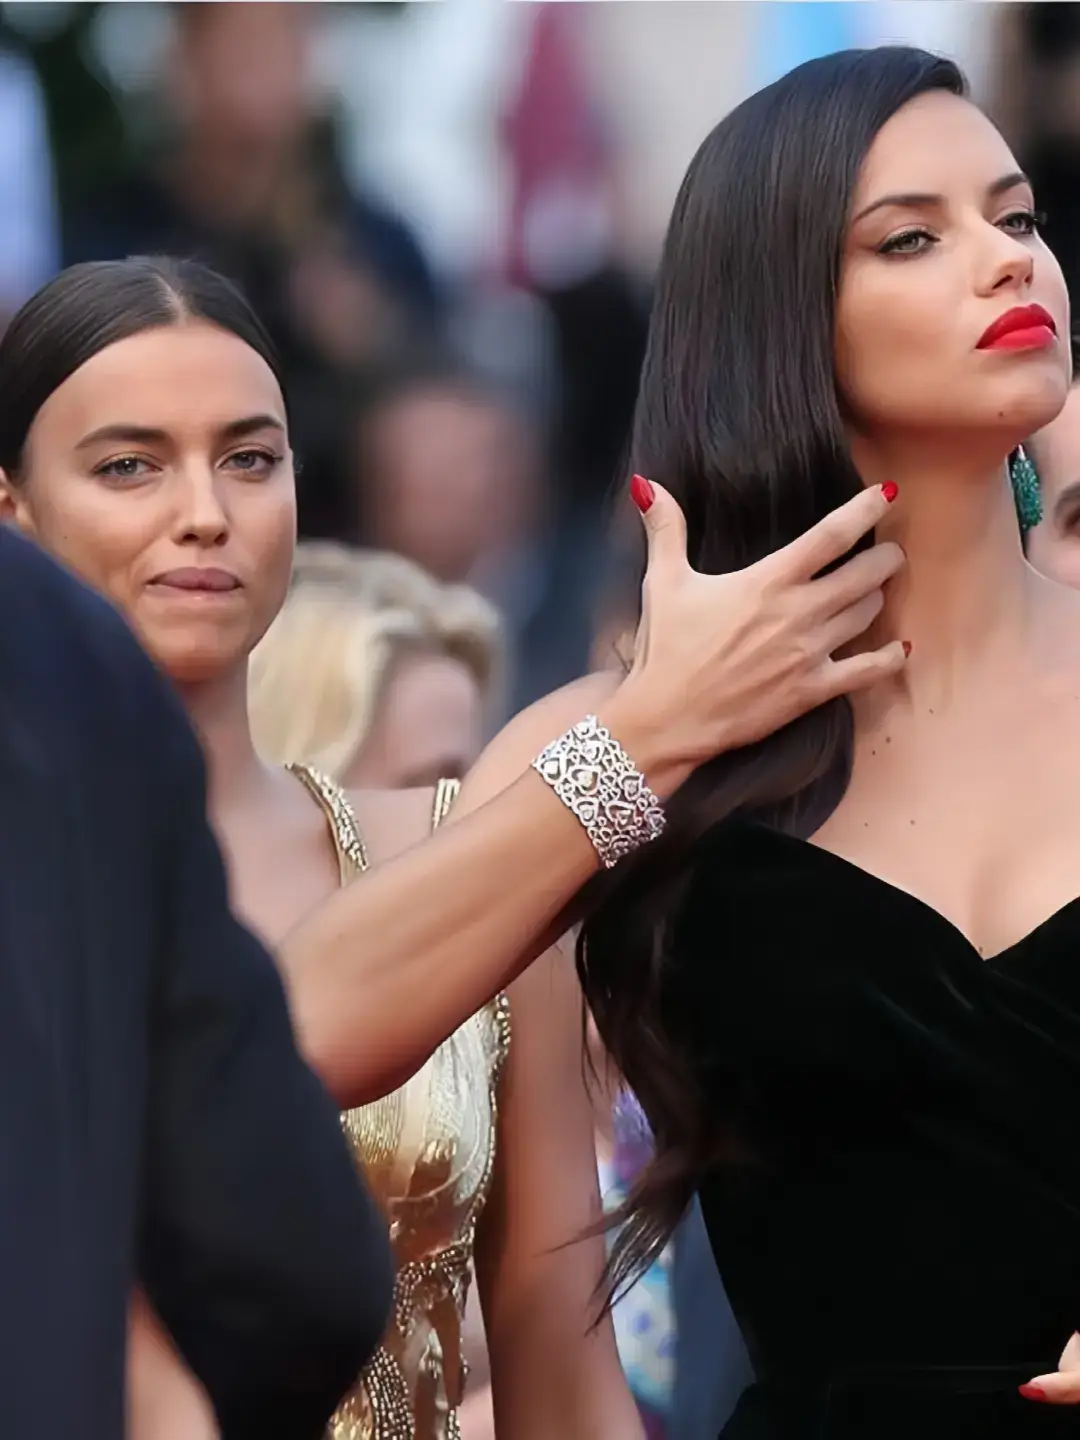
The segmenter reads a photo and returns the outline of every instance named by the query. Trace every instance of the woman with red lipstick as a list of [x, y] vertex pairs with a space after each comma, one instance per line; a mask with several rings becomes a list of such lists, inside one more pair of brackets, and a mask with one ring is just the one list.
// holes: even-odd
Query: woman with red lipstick
[[702, 765], [670, 803], [668, 832], [596, 885], [579, 940], [579, 972], [602, 1039], [652, 1122], [657, 1156], [622, 1216], [612, 1276], [636, 1275], [659, 1252], [695, 1190], [757, 1376], [723, 1432], [724, 1440], [1035, 1440], [1080, 1433], [1080, 1156], [1071, 1138], [1080, 1084], [1080, 601], [1026, 565], [1009, 480], [1009, 455], [1063, 408], [1070, 382], [1068, 298], [1058, 265], [1042, 240], [1032, 187], [950, 62], [915, 50], [886, 48], [816, 59], [743, 103], [703, 142], [677, 198], [660, 270], [631, 450], [635, 468], [667, 486], [687, 512], [690, 561], [705, 572], [732, 572], [778, 550], [859, 489], [892, 481], [899, 494], [877, 534], [901, 544], [908, 560], [868, 635], [912, 642], [909, 665], [877, 687], [815, 710], [756, 745]]
[[[662, 825], [660, 803], [703, 757], [759, 737], [824, 699], [878, 682], [905, 663], [899, 642], [835, 661], [830, 651], [858, 636], [882, 604], [882, 585], [903, 562], [898, 546], [885, 542], [818, 581], [888, 510], [883, 486], [863, 493], [784, 553], [733, 577], [695, 575], [686, 565], [680, 515], [671, 498], [642, 479], [635, 488], [655, 552], [637, 655], [625, 679], [593, 679], [538, 706], [499, 737], [467, 780], [451, 824], [428, 844], [414, 844], [447, 809], [448, 790], [349, 794], [306, 771], [298, 776], [260, 762], [252, 742], [246, 701], [248, 656], [283, 603], [295, 541], [295, 489], [286, 410], [273, 353], [256, 318], [228, 283], [196, 264], [134, 260], [72, 269], [35, 296], [0, 338], [0, 505], [4, 514], [117, 603], [184, 698], [207, 755], [210, 813], [224, 848], [236, 907], [277, 948], [304, 1050], [344, 1107], [357, 1154], [390, 1215], [400, 1269], [395, 1317], [380, 1353], [337, 1418], [335, 1433], [357, 1440], [451, 1440], [461, 1393], [460, 1318], [474, 1253], [487, 1325], [497, 1425], [507, 1440], [637, 1440], [641, 1426], [619, 1369], [610, 1326], [588, 1327], [604, 1254], [600, 1236], [570, 1246], [599, 1216], [590, 1104], [582, 1084], [580, 998], [571, 966], [550, 944], [576, 891], [605, 863], [647, 841]], [[198, 1440], [215, 1432], [206, 1404], [140, 1304], [134, 1330], [133, 1433], [137, 1440]], [[599, 718], [546, 749], [539, 774], [528, 767], [535, 753], [589, 712]], [[341, 887], [368, 856], [376, 863], [357, 884]]]

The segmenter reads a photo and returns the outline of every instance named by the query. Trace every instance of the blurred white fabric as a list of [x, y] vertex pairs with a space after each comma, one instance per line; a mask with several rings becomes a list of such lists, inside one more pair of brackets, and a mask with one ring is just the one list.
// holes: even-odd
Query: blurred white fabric
[[501, 255], [506, 219], [506, 196], [498, 121], [507, 95], [512, 91], [527, 39], [530, 7], [497, 0], [446, 0], [440, 4], [417, 4], [383, 15], [380, 6], [329, 6], [318, 62], [323, 83], [335, 90], [351, 115], [353, 172], [382, 195], [414, 226], [438, 269], [449, 274], [467, 274], [488, 269]]

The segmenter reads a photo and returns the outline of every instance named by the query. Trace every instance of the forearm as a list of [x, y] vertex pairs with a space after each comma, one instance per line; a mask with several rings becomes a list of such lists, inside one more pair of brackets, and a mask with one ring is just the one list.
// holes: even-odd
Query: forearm
[[409, 1077], [441, 1042], [543, 950], [567, 903], [596, 870], [597, 858], [584, 831], [537, 775], [524, 775], [509, 790], [423, 844], [343, 890], [291, 935], [281, 953], [300, 1046], [342, 1106], [359, 1104], [385, 1094]]
[[[365, 876], [321, 907], [287, 939], [280, 953], [301, 1047], [342, 1105], [354, 1105], [386, 1093], [414, 1072], [441, 1041], [528, 965], [561, 930], [566, 908], [599, 866], [596, 854], [582, 826], [536, 774], [528, 771], [503, 791], [420, 846]], [[636, 728], [616, 693], [599, 715], [645, 772], [658, 795], [670, 794], [686, 773], [659, 760], [657, 737]], [[467, 811], [471, 797], [467, 781], [459, 805]]]
[[[494, 1413], [499, 1440], [629, 1440], [646, 1440], [640, 1413], [622, 1374], [608, 1320], [597, 1331], [572, 1340], [577, 1354], [569, 1356], [566, 1333], [541, 1325], [531, 1325], [524, 1315], [515, 1344], [519, 1354], [504, 1362], [503, 1356], [492, 1355]], [[540, 1375], [529, 1375], [530, 1361], [522, 1362], [520, 1351], [530, 1356]]]
[[594, 1231], [603, 1214], [597, 1174], [593, 1112], [583, 1067], [580, 989], [566, 945], [540, 958], [509, 991], [515, 1033], [500, 1087], [498, 1146], [491, 1190], [476, 1235], [476, 1271], [488, 1342], [499, 1440], [642, 1440], [638, 1412], [622, 1372], [609, 1316], [595, 1325], [605, 1257], [604, 1239]]
[[472, 1377], [470, 1375], [469, 1386], [462, 1404], [458, 1410], [457, 1419], [462, 1440], [496, 1440], [491, 1387], [488, 1383], [480, 1384], [474, 1390]]

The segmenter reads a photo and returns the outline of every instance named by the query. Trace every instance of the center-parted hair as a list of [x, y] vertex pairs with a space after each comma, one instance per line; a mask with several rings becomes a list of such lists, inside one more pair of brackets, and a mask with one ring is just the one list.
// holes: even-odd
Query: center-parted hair
[[[632, 436], [631, 468], [667, 486], [687, 515], [689, 562], [704, 573], [723, 573], [744, 567], [786, 545], [858, 492], [861, 484], [849, 454], [834, 364], [837, 292], [852, 199], [862, 163], [879, 130], [905, 104], [930, 90], [965, 95], [965, 81], [955, 64], [917, 49], [889, 47], [838, 53], [803, 65], [741, 104], [708, 136], [692, 162], [676, 200], [660, 267]], [[617, 1291], [657, 1255], [710, 1165], [738, 1159], [716, 1095], [706, 1104], [689, 1071], [689, 1040], [664, 1001], [672, 928], [701, 837], [715, 824], [740, 813], [804, 836], [817, 829], [844, 794], [852, 762], [852, 721], [849, 703], [839, 699], [819, 708], [765, 740], [702, 765], [670, 803], [666, 835], [595, 883], [577, 951], [584, 992], [605, 1045], [641, 1102], [654, 1133], [656, 1154], [623, 1210], [607, 1278]], [[737, 954], [717, 954], [718, 966], [747, 963]]]
[[108, 346], [148, 330], [201, 320], [233, 333], [261, 356], [281, 383], [281, 366], [269, 335], [242, 294], [228, 279], [199, 262], [165, 257], [133, 257], [128, 259], [80, 264], [64, 270], [35, 293], [16, 314], [0, 340], [0, 466], [13, 481], [20, 476], [27, 437], [36, 415], [55, 390], [80, 368]]

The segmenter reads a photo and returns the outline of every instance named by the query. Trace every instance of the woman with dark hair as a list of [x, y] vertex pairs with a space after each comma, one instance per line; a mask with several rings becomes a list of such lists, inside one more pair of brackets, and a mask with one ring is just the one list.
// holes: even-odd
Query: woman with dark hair
[[[297, 521], [287, 414], [275, 356], [259, 322], [230, 283], [195, 263], [139, 259], [78, 267], [57, 277], [25, 306], [0, 340], [0, 511], [117, 604], [183, 697], [207, 755], [210, 815], [226, 853], [234, 902], [249, 924], [277, 947], [302, 1047], [342, 1106], [355, 1151], [389, 1216], [398, 1269], [395, 1315], [382, 1347], [334, 1424], [337, 1436], [451, 1440], [463, 1384], [459, 1329], [474, 1252], [487, 1327], [499, 1434], [515, 1437], [638, 1437], [639, 1429], [607, 1323], [589, 1333], [590, 1303], [604, 1263], [600, 1236], [569, 1246], [599, 1215], [590, 1108], [581, 1077], [580, 995], [567, 958], [553, 950], [524, 973], [560, 928], [558, 918], [595, 869], [646, 842], [662, 825], [660, 802], [701, 758], [764, 733], [822, 699], [868, 685], [903, 666], [899, 643], [835, 662], [830, 651], [864, 630], [902, 556], [886, 543], [817, 582], [814, 573], [842, 557], [888, 509], [881, 488], [861, 495], [780, 558], [731, 578], [694, 575], [686, 565], [677, 506], [659, 493], [645, 520], [657, 555], [649, 577], [649, 612], [630, 674], [555, 697], [523, 722], [542, 744], [589, 710], [580, 742], [556, 744], [535, 774], [512, 727], [482, 757], [457, 809], [480, 809], [429, 844], [414, 844], [448, 811], [454, 785], [430, 791], [348, 793], [311, 770], [264, 765], [254, 749], [247, 709], [248, 657], [281, 606], [289, 580]], [[187, 1440], [213, 1433], [213, 1418], [141, 1309], [135, 1327], [134, 1433]]]
[[1080, 610], [1076, 594], [1042, 580], [1025, 562], [1009, 479], [1009, 456], [1064, 405], [1070, 382], [1068, 299], [1058, 266], [1040, 238], [1031, 185], [950, 62], [910, 49], [886, 48], [816, 59], [746, 101], [713, 131], [693, 161], [676, 203], [660, 271], [631, 449], [634, 467], [667, 486], [686, 512], [690, 563], [707, 572], [730, 572], [777, 551], [866, 485], [896, 484], [899, 497], [877, 533], [901, 544], [908, 563], [868, 634], [912, 643], [909, 666], [853, 701], [834, 700], [760, 741], [701, 766], [671, 802], [667, 834], [597, 884], [579, 942], [580, 975], [603, 1041], [650, 1117], [657, 1155], [623, 1214], [611, 1278], [623, 1283], [658, 1253], [695, 1191], [758, 1377], [722, 1434], [793, 1440], [1027, 1440], [1076, 1432], [1080, 1384], [1080, 1161], [1069, 1137], [1080, 1074], [1080, 755]]

